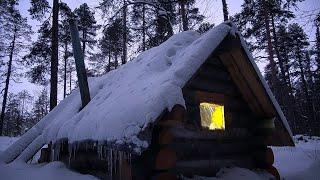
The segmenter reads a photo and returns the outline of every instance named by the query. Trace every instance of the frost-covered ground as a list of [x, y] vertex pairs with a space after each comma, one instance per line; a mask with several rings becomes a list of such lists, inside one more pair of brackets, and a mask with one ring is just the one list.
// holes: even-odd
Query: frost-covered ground
[[[281, 177], [287, 180], [320, 180], [320, 137], [294, 136], [296, 147], [272, 147], [275, 155], [275, 166], [280, 171]], [[96, 179], [95, 177], [88, 175], [83, 175], [72, 171], [66, 168], [64, 164], [60, 162], [54, 162], [47, 164], [26, 164], [22, 163], [8, 164], [4, 164], [0, 162], [0, 179], [7, 180], [16, 180], [31, 179], [36, 180], [40, 179], [51, 180], [68, 180], [72, 179], [83, 180], [89, 180]], [[228, 180], [250, 180], [266, 180], [270, 178], [270, 176], [263, 172], [255, 172], [241, 168], [225, 168], [220, 171], [215, 178], [195, 177], [194, 179], [202, 180], [206, 179], [215, 180], [219, 179]], [[6, 149], [6, 148], [19, 138], [0, 137], [0, 153]]]

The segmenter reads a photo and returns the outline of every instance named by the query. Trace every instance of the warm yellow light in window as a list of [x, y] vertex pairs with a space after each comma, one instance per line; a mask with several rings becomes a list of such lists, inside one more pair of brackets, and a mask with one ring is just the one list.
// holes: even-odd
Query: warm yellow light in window
[[200, 108], [201, 124], [203, 127], [207, 127], [211, 130], [220, 129], [225, 129], [224, 109], [224, 106], [215, 104], [207, 103], [200, 103]]

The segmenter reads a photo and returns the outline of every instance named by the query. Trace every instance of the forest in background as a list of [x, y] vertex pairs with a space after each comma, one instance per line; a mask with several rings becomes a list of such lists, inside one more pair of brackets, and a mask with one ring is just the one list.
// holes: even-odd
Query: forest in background
[[[52, 0], [52, 7], [47, 0], [30, 0], [31, 6], [29, 10], [30, 17], [40, 23], [40, 28], [35, 32], [25, 16], [18, 10], [19, 0], [0, 0], [0, 76], [1, 106], [0, 135], [13, 136], [20, 136], [36, 123], [58, 104], [57, 89], [62, 89], [64, 99], [77, 85], [75, 70], [75, 62], [73, 58], [69, 24], [69, 18], [75, 16], [78, 21], [78, 27], [86, 63], [88, 77], [100, 76], [113, 70], [133, 59], [136, 55], [160, 44], [175, 34], [182, 31], [193, 30], [204, 33], [216, 25], [204, 21], [205, 17], [196, 6], [197, 0], [99, 0], [99, 7], [89, 7], [85, 2], [73, 11], [61, 0]], [[257, 60], [267, 62], [264, 71], [265, 77], [289, 122], [294, 134], [320, 135], [320, 9], [315, 12], [305, 14], [310, 17], [316, 33], [313, 38], [307, 36], [305, 28], [296, 23], [292, 23], [292, 19], [298, 18], [294, 11], [303, 0], [244, 0], [240, 12], [233, 16], [229, 16], [227, 5], [233, 1], [222, 0], [224, 21], [231, 20], [236, 24]], [[25, 78], [32, 83], [37, 84], [43, 87], [37, 98], [33, 97], [28, 91], [24, 90], [18, 93], [12, 93], [9, 84], [16, 81], [20, 78]], [[98, 10], [104, 23], [98, 23], [95, 14]], [[30, 37], [35, 34], [37, 38], [34, 40]]]

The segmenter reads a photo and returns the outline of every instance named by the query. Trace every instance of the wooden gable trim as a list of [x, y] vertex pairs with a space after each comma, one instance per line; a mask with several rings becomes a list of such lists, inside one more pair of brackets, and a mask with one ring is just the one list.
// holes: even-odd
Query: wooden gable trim
[[238, 88], [241, 93], [243, 97], [247, 102], [250, 108], [254, 113], [258, 117], [276, 117], [276, 112], [263, 87], [259, 79], [256, 74], [254, 69], [249, 63], [242, 47], [240, 41], [234, 38], [227, 37], [221, 45], [219, 53], [218, 51], [218, 56], [227, 68], [234, 82]]

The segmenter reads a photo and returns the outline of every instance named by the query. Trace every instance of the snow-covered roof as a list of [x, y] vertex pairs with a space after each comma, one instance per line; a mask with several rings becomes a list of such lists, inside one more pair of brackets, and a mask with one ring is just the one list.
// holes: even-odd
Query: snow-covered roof
[[83, 108], [80, 112], [81, 104], [80, 94], [78, 89], [73, 92], [65, 99], [45, 118], [47, 122], [43, 131], [45, 139], [48, 142], [63, 138], [68, 138], [70, 142], [92, 139], [93, 140], [99, 140], [114, 141], [118, 144], [128, 143], [137, 145], [135, 147], [148, 147], [147, 142], [140, 140], [137, 136], [149, 123], [154, 121], [166, 108], [170, 110], [174, 105], [178, 104], [185, 105], [181, 89], [202, 64], [230, 31], [231, 27], [226, 24], [221, 24], [201, 37], [197, 32], [189, 31], [183, 32], [173, 36], [168, 40], [160, 45], [144, 52], [131, 61], [117, 69], [110, 72], [103, 76], [89, 79], [90, 94], [92, 99], [88, 105]]
[[[165, 42], [158, 46], [147, 50], [131, 61], [117, 69], [112, 71], [101, 77], [89, 78], [90, 93], [92, 100], [80, 112], [81, 104], [80, 94], [78, 89], [75, 90], [55, 108], [42, 120], [25, 135], [31, 138], [40, 135], [35, 143], [55, 141], [60, 139], [67, 138], [72, 142], [86, 140], [92, 140], [113, 142], [117, 144], [133, 144], [137, 152], [148, 146], [147, 142], [138, 138], [138, 134], [146, 128], [148, 124], [154, 122], [161, 113], [166, 109], [170, 111], [173, 106], [177, 104], [185, 106], [182, 89], [187, 82], [192, 76], [224, 39], [227, 35], [236, 33], [235, 28], [231, 25], [226, 23], [222, 23], [201, 36], [196, 32], [190, 31], [182, 32], [173, 36]], [[277, 110], [286, 129], [291, 135], [291, 131], [283, 114], [266, 83], [261, 75], [245, 45], [242, 39], [242, 44], [274, 105]]]

